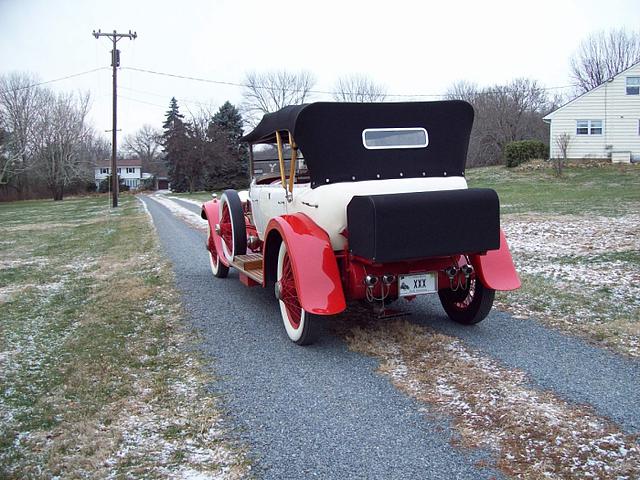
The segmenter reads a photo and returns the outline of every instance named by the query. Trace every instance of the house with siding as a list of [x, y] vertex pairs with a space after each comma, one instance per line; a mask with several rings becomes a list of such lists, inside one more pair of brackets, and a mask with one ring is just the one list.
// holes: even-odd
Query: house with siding
[[605, 159], [617, 162], [640, 162], [640, 62], [633, 65], [602, 84], [572, 100], [543, 118], [550, 126], [550, 158], [563, 157], [560, 145], [563, 138], [568, 141], [567, 158], [574, 159]]
[[[117, 175], [122, 179], [124, 184], [128, 186], [132, 189], [136, 189], [140, 187], [142, 180], [153, 177], [152, 175], [142, 171], [141, 160], [135, 159], [117, 159]], [[95, 182], [98, 187], [100, 183], [111, 174], [111, 161], [106, 159], [96, 164], [95, 171]]]

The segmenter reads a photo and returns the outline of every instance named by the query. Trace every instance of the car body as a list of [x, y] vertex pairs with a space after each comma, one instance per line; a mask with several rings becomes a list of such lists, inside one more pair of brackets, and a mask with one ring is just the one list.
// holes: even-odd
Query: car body
[[[208, 220], [210, 234], [207, 243], [213, 275], [225, 278], [230, 267], [238, 269], [241, 280], [247, 285], [274, 286], [288, 337], [300, 345], [312, 342], [321, 316], [334, 315], [346, 310], [348, 302], [359, 301], [373, 306], [380, 315], [387, 311], [387, 305], [400, 298], [412, 299], [418, 295], [436, 292], [451, 320], [470, 325], [483, 320], [491, 309], [496, 290], [512, 290], [521, 286], [506, 241], [500, 228], [498, 195], [491, 189], [469, 189], [465, 177], [466, 157], [474, 109], [464, 101], [373, 103], [338, 103], [322, 102], [287, 107], [265, 116], [255, 129], [240, 140], [249, 143], [251, 180], [249, 192], [225, 191], [222, 196], [204, 204], [201, 215]], [[258, 176], [257, 159], [267, 145], [274, 154], [278, 171]]]

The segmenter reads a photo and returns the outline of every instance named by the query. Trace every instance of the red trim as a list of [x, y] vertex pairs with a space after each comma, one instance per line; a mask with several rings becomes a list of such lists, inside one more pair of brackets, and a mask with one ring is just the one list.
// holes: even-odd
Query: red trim
[[[375, 263], [357, 256], [349, 255], [344, 260], [346, 279], [345, 289], [346, 295], [350, 300], [359, 299], [364, 299], [366, 295], [364, 280], [367, 274], [375, 275], [380, 278], [385, 274], [401, 275], [424, 272], [438, 272], [438, 288], [444, 288], [449, 286], [449, 280], [442, 270], [452, 265], [452, 257], [446, 257], [400, 262], [395, 262], [383, 264]], [[388, 293], [391, 298], [398, 297], [397, 280], [390, 285]], [[372, 289], [373, 296], [379, 297], [382, 293], [382, 281]]]
[[477, 274], [485, 287], [497, 290], [501, 290], [505, 291], [518, 289], [521, 285], [519, 277], [515, 269], [505, 236], [501, 229], [500, 236], [500, 249], [489, 251], [484, 255], [474, 255], [470, 256], [470, 260]]
[[215, 245], [215, 249], [219, 252], [218, 256], [219, 262], [226, 266], [230, 266], [223, 254], [221, 238], [215, 232], [215, 226], [219, 221], [219, 209], [217, 200], [211, 200], [202, 205], [203, 213], [203, 219], [205, 216], [209, 224], [211, 232], [211, 238]]
[[[291, 262], [296, 288], [301, 305], [304, 310], [310, 313], [322, 315], [333, 315], [341, 312], [347, 308], [336, 258], [331, 246], [328, 234], [303, 213], [273, 217], [269, 223], [265, 232], [265, 238], [268, 238], [271, 231], [276, 230], [285, 241]], [[264, 258], [268, 258], [266, 250], [268, 244], [265, 244]], [[265, 279], [268, 272], [264, 271]]]
[[257, 282], [245, 274], [241, 272], [239, 272], [239, 278], [242, 284], [243, 284], [248, 287], [258, 286], [258, 285], [262, 286], [262, 284]]

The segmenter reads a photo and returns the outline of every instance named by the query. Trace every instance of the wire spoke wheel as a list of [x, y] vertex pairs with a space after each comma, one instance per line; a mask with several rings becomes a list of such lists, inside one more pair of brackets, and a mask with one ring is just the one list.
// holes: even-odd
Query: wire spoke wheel
[[456, 291], [449, 288], [440, 289], [438, 293], [441, 303], [445, 311], [451, 320], [461, 324], [470, 325], [478, 323], [485, 319], [491, 310], [495, 296], [495, 290], [485, 287], [479, 279], [473, 274], [465, 285], [460, 285]]
[[284, 241], [281, 244], [278, 257], [277, 274], [277, 283], [279, 291], [278, 299], [283, 322], [287, 335], [291, 340], [300, 345], [307, 345], [313, 343], [317, 335], [317, 320], [316, 316], [305, 311], [301, 305], [295, 281], [295, 276], [292, 263]]
[[219, 224], [222, 247], [222, 253], [229, 262], [233, 261], [233, 258], [238, 255], [245, 255], [247, 246], [246, 229], [245, 220], [241, 202], [237, 192], [234, 190], [226, 190], [222, 195], [219, 204], [219, 211], [220, 219]]

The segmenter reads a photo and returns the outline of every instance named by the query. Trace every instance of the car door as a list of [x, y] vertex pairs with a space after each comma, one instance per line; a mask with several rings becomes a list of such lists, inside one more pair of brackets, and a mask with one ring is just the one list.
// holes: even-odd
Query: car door
[[253, 219], [260, 238], [264, 240], [264, 233], [270, 219], [282, 215], [286, 213], [286, 193], [284, 189], [279, 183], [276, 185], [252, 185], [250, 191], [250, 197], [253, 215]]

